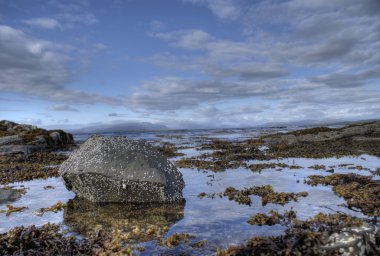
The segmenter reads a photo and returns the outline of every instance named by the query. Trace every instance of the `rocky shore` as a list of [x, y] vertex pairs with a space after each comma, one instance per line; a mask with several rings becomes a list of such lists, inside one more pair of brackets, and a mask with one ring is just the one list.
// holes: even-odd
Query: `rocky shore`
[[58, 167], [67, 157], [61, 154], [55, 154], [54, 151], [71, 149], [76, 146], [72, 135], [61, 130], [45, 130], [32, 125], [19, 124], [4, 120], [0, 122], [0, 184], [6, 184], [12, 182], [21, 181], [58, 176]]
[[[212, 150], [212, 153], [205, 153], [196, 157], [184, 158], [176, 162], [178, 166], [184, 168], [194, 168], [205, 169], [215, 171], [223, 171], [227, 169], [235, 169], [241, 167], [249, 168], [254, 170], [261, 166], [247, 165], [246, 161], [253, 160], [267, 160], [294, 157], [317, 158], [338, 157], [365, 154], [380, 156], [380, 122], [374, 122], [372, 123], [356, 124], [334, 129], [333, 128], [321, 127], [306, 129], [286, 133], [272, 134], [263, 136], [241, 142], [236, 142], [214, 139], [209, 143], [201, 145], [201, 150]], [[272, 164], [274, 169], [277, 166]]]
[[[302, 166], [289, 162], [285, 163], [280, 160], [291, 158], [320, 159], [363, 155], [380, 156], [380, 121], [337, 128], [321, 127], [268, 135], [241, 141], [231, 141], [216, 139], [207, 140], [193, 148], [201, 154], [183, 158], [178, 145], [166, 143], [157, 151], [170, 157], [178, 157], [173, 160], [176, 167], [203, 171], [212, 182], [213, 173], [232, 172], [239, 168], [246, 169], [249, 174], [257, 174], [270, 170], [280, 171], [290, 170], [305, 173], [304, 180], [294, 180], [294, 184], [301, 183], [308, 188], [327, 186], [346, 203], [342, 207], [360, 213], [362, 217], [354, 217], [343, 212], [321, 213], [304, 219], [292, 206], [312, 195], [306, 191], [281, 191], [269, 183], [242, 187], [235, 183], [211, 193], [205, 192], [193, 195], [198, 200], [230, 200], [237, 207], [252, 207], [255, 213], [244, 221], [250, 226], [279, 226], [285, 231], [280, 235], [253, 236], [240, 245], [222, 249], [209, 246], [208, 240], [199, 240], [195, 234], [169, 232], [170, 227], [185, 217], [183, 201], [178, 204], [161, 204], [150, 206], [137, 206], [114, 204], [99, 204], [100, 200], [93, 200], [96, 204], [78, 197], [61, 207], [64, 211], [62, 225], [48, 224], [41, 227], [18, 227], [0, 235], [0, 251], [5, 255], [23, 254], [97, 255], [117, 255], [150, 254], [149, 249], [137, 243], [153, 241], [158, 249], [167, 248], [167, 254], [181, 253], [183, 248], [191, 248], [198, 254], [207, 254], [212, 251], [215, 255], [380, 255], [380, 230], [378, 220], [380, 216], [380, 186], [378, 177], [380, 169], [344, 164], [340, 166], [313, 163], [309, 166]], [[132, 145], [134, 150], [163, 159], [152, 147], [118, 138], [118, 143], [101, 137], [93, 139], [61, 167], [67, 156], [53, 154], [54, 150], [70, 147], [73, 143], [71, 135], [54, 131], [47, 131], [2, 121], [1, 136], [4, 146], [32, 146], [33, 150], [8, 151], [0, 157], [0, 184], [6, 184], [16, 181], [57, 176], [59, 166], [63, 176], [68, 175], [65, 182], [83, 197], [87, 197], [84, 178], [90, 175], [108, 175], [109, 179], [114, 179], [114, 173], [102, 172], [114, 168], [116, 173], [125, 173], [125, 179], [140, 178], [128, 165], [153, 168], [149, 177], [163, 183], [157, 187], [166, 187], [163, 168], [167, 160], [156, 166], [134, 151], [129, 152], [127, 148]], [[0, 202], [17, 200], [24, 192], [5, 186], [0, 189]], [[63, 225], [74, 227], [84, 238], [78, 239], [62, 230]], [[167, 188], [180, 193], [183, 187], [181, 174], [174, 181], [180, 183], [177, 188]], [[130, 184], [115, 183], [121, 191], [131, 189]], [[257, 199], [266, 211], [257, 212], [253, 207], [258, 207]], [[265, 205], [284, 207], [279, 210], [268, 210]], [[123, 144], [124, 150], [113, 149], [114, 144]], [[203, 218], [212, 218], [213, 212], [206, 212]], [[56, 132], [60, 134], [56, 141], [50, 136]], [[345, 173], [336, 173], [338, 168], [345, 168]], [[168, 162], [168, 168], [175, 174], [174, 167]], [[204, 253], [201, 249], [211, 247]], [[307, 170], [311, 170], [313, 175], [307, 174]], [[124, 192], [116, 195], [123, 197]], [[37, 144], [43, 139], [45, 143]], [[125, 160], [125, 155], [131, 159]]]

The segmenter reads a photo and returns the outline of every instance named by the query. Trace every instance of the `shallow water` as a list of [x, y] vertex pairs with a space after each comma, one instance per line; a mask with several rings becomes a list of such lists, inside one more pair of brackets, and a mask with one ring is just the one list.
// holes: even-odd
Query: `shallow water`
[[[23, 185], [28, 188], [27, 193], [12, 205], [17, 206], [27, 206], [26, 211], [13, 213], [9, 216], [0, 215], [0, 232], [4, 232], [16, 226], [34, 224], [39, 226], [49, 222], [62, 223], [64, 228], [71, 231], [78, 235], [85, 234], [88, 230], [104, 227], [121, 230], [127, 232], [137, 228], [143, 232], [152, 227], [156, 229], [169, 228], [166, 237], [174, 233], [190, 233], [196, 237], [194, 242], [205, 239], [209, 242], [204, 248], [196, 252], [188, 245], [180, 245], [171, 252], [185, 251], [189, 249], [192, 253], [207, 254], [215, 252], [217, 248], [240, 244], [254, 235], [277, 235], [282, 233], [286, 228], [280, 225], [270, 226], [254, 226], [247, 223], [248, 218], [257, 213], [267, 213], [271, 210], [277, 210], [281, 212], [293, 208], [297, 213], [298, 218], [305, 219], [313, 216], [320, 212], [333, 213], [338, 211], [361, 217], [366, 217], [359, 212], [349, 210], [345, 205], [344, 199], [336, 196], [329, 186], [317, 186], [313, 187], [305, 184], [304, 180], [310, 175], [331, 175], [323, 170], [315, 170], [307, 167], [317, 164], [322, 164], [331, 168], [337, 173], [348, 173], [353, 172], [363, 175], [373, 175], [369, 171], [349, 169], [350, 166], [363, 166], [373, 171], [380, 167], [380, 158], [367, 155], [357, 157], [351, 157], [316, 159], [295, 158], [267, 161], [250, 161], [249, 163], [279, 162], [302, 166], [302, 169], [291, 169], [285, 168], [280, 171], [275, 169], [266, 169], [259, 173], [242, 168], [221, 172], [201, 171], [183, 168], [179, 169], [182, 173], [186, 184], [183, 193], [186, 200], [185, 204], [160, 206], [154, 205], [146, 206], [124, 205], [93, 205], [74, 198], [74, 193], [67, 191], [60, 178], [53, 178], [10, 184], [18, 188]], [[223, 192], [228, 186], [240, 188], [271, 184], [276, 192], [297, 192], [306, 191], [310, 194], [304, 198], [299, 198], [298, 202], [291, 202], [283, 206], [276, 204], [262, 205], [260, 197], [252, 196], [252, 206], [240, 205], [225, 198], [198, 198], [199, 193]], [[139, 137], [138, 134], [126, 135], [136, 138], [141, 138], [157, 142], [170, 142], [179, 145], [192, 145], [196, 147], [206, 140], [202, 136], [236, 140], [269, 131], [261, 131], [240, 130], [232, 132], [226, 131], [217, 132], [213, 131], [188, 132], [172, 134], [149, 133]], [[49, 212], [40, 217], [33, 215], [32, 212], [42, 207], [49, 207], [58, 201], [68, 203], [67, 210], [56, 213]], [[141, 254], [149, 255], [158, 251], [164, 252], [169, 249], [157, 245], [155, 241], [151, 241], [136, 235], [136, 242], [140, 242], [146, 249]], [[187, 157], [201, 154], [207, 151], [198, 151], [194, 147], [180, 150]], [[89, 135], [81, 135], [80, 140], [86, 139]], [[49, 184], [55, 189], [43, 189]], [[352, 164], [345, 167], [337, 167], [342, 164]], [[5, 209], [5, 204], [0, 204], [0, 209]]]

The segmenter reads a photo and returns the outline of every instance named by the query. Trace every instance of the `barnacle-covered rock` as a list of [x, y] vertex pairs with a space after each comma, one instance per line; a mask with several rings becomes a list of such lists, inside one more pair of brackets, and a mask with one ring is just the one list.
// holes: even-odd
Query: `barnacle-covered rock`
[[63, 163], [60, 168], [60, 174], [63, 178], [67, 188], [75, 192], [78, 197], [85, 198], [93, 202], [134, 202], [138, 203], [155, 202], [169, 203], [174, 202], [178, 202], [182, 200], [182, 191], [184, 184], [181, 173], [154, 147], [144, 140], [131, 140], [124, 136], [94, 136], [90, 138]]

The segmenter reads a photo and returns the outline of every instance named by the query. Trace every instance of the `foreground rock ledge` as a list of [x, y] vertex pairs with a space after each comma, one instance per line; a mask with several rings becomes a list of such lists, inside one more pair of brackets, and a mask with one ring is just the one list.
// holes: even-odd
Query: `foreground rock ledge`
[[170, 203], [183, 201], [182, 192], [184, 185], [181, 173], [154, 147], [147, 142], [142, 140], [131, 140], [124, 136], [94, 136], [90, 138], [62, 164], [59, 171], [64, 180], [66, 187], [76, 193], [78, 197], [87, 199], [93, 202], [127, 202], [140, 203], [155, 202]]

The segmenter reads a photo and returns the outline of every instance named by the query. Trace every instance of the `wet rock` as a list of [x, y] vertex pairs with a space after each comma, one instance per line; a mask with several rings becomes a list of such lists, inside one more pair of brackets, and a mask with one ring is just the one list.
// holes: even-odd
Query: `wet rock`
[[110, 137], [100, 136], [94, 136], [90, 138], [61, 165], [60, 169], [60, 173], [64, 180], [66, 187], [76, 193], [78, 197], [85, 198], [93, 202], [134, 202], [138, 203], [151, 202], [159, 202], [163, 203], [178, 202], [182, 200], [182, 191], [184, 184], [181, 173], [154, 147], [145, 141], [141, 140], [131, 140], [124, 136], [114, 136]]
[[20, 136], [16, 135], [11, 135], [13, 136], [8, 136], [0, 137], [0, 146], [12, 144], [17, 144], [22, 142], [22, 138]]
[[0, 188], [0, 203], [2, 203], [16, 200], [22, 196], [22, 193], [14, 189], [6, 189]]
[[216, 255], [378, 255], [379, 251], [375, 244], [374, 231], [374, 227], [366, 222], [366, 220], [357, 218], [342, 214], [324, 214], [320, 213], [312, 218], [305, 220], [296, 219], [296, 215], [294, 211], [290, 211], [282, 215], [272, 211], [270, 216], [263, 214], [259, 214], [252, 217], [249, 221], [250, 224], [258, 225], [262, 224], [267, 225], [280, 224], [289, 227], [284, 233], [284, 235], [271, 237], [265, 236], [260, 237], [256, 236], [252, 237], [245, 245], [237, 246], [233, 246], [225, 250], [218, 251]]
[[6, 155], [21, 154], [28, 155], [34, 152], [43, 151], [50, 151], [56, 149], [60, 149], [69, 147], [75, 144], [72, 135], [61, 130], [52, 130], [50, 131], [38, 128], [34, 126], [28, 125], [19, 124], [12, 122], [2, 120], [4, 121], [0, 121], [0, 155]]
[[19, 154], [28, 155], [32, 153], [34, 151], [38, 151], [37, 147], [28, 145], [2, 145], [4, 146], [0, 146], [0, 155], [12, 155]]

